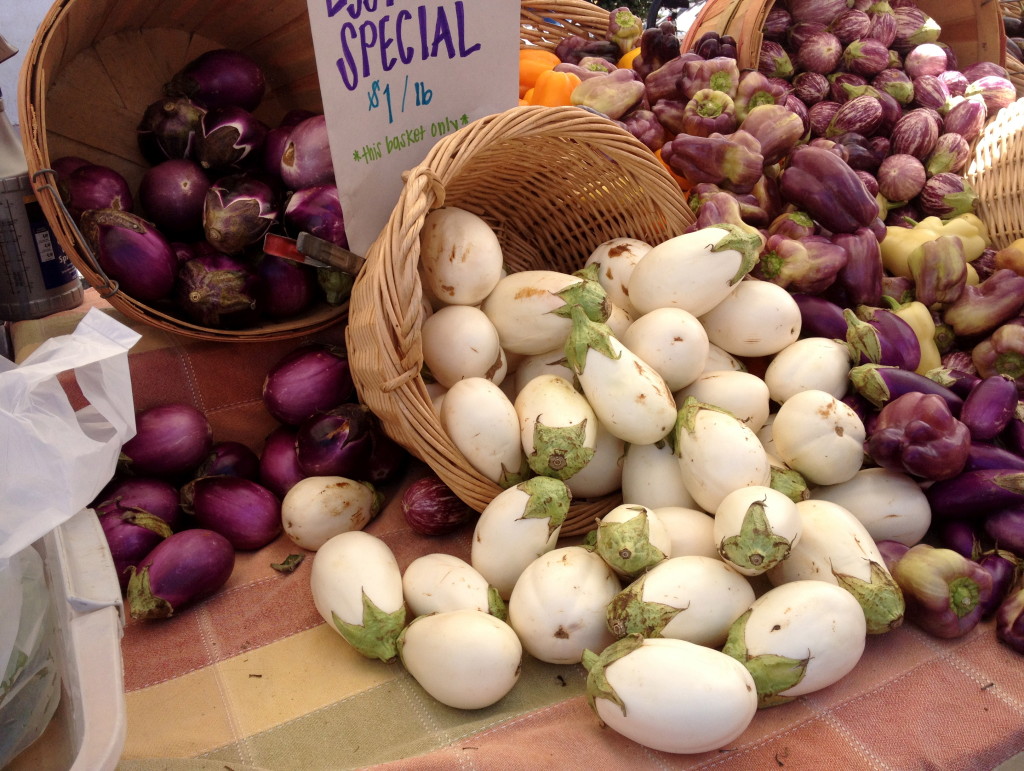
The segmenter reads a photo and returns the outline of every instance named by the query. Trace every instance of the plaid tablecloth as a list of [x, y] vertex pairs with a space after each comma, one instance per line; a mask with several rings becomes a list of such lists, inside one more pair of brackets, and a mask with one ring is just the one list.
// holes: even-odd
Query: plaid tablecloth
[[[128, 723], [121, 768], [127, 771], [162, 769], [479, 769], [611, 768], [646, 769], [897, 769], [988, 770], [1024, 751], [1024, 659], [996, 641], [991, 621], [957, 640], [937, 640], [908, 623], [888, 634], [869, 638], [864, 656], [852, 673], [832, 687], [758, 713], [747, 731], [727, 748], [684, 757], [646, 749], [603, 727], [586, 702], [584, 668], [544, 664], [525, 654], [521, 679], [509, 695], [492, 707], [471, 712], [448, 708], [431, 699], [398, 664], [364, 659], [317, 615], [307, 586], [312, 554], [291, 574], [281, 574], [270, 565], [300, 551], [284, 536], [256, 553], [240, 553], [230, 583], [216, 596], [170, 619], [146, 622], [128, 621], [122, 643]], [[301, 341], [249, 344], [202, 343], [137, 325], [144, 335], [130, 359], [137, 408], [183, 400], [206, 411], [218, 439], [244, 441], [257, 450], [276, 424], [263, 409], [259, 391], [268, 366]], [[389, 490], [389, 504], [366, 529], [389, 543], [402, 567], [421, 554], [443, 551], [468, 558], [470, 529], [443, 538], [426, 538], [410, 532], [397, 505], [402, 487], [426, 469], [414, 462], [403, 481]], [[79, 315], [72, 313], [14, 326], [14, 345], [19, 359], [48, 336], [70, 331]], [[320, 334], [320, 339], [341, 339], [341, 328]]]

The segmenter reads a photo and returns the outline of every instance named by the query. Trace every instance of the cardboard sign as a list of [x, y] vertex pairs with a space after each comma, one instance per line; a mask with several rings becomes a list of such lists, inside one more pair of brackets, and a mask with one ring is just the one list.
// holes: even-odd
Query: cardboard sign
[[388, 220], [402, 191], [402, 173], [418, 164], [438, 140], [478, 118], [516, 106], [518, 93], [519, 3], [495, 0], [308, 0], [311, 28], [329, 138], [350, 249], [363, 256]]

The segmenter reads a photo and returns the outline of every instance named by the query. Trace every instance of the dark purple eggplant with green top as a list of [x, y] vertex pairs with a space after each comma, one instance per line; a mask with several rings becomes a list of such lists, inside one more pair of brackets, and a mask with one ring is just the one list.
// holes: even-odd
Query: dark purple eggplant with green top
[[308, 476], [340, 476], [355, 479], [361, 479], [372, 441], [370, 436], [371, 414], [368, 408], [360, 403], [353, 402], [341, 404], [331, 409], [312, 416], [299, 425], [296, 437], [296, 449], [299, 465]]
[[973, 441], [991, 441], [1001, 433], [1013, 417], [1018, 403], [1018, 392], [1013, 380], [1002, 375], [992, 375], [981, 380], [975, 385], [964, 400], [959, 419], [969, 427]]
[[1024, 472], [1013, 469], [981, 469], [962, 472], [954, 477], [936, 482], [924, 489], [935, 519], [964, 518], [981, 519], [995, 511], [1024, 504]]
[[907, 393], [930, 393], [940, 396], [946, 402], [954, 416], [958, 416], [964, 400], [951, 390], [920, 373], [897, 366], [872, 363], [864, 363], [851, 368], [849, 375], [850, 383], [854, 390], [878, 408]]
[[235, 550], [227, 538], [211, 530], [196, 528], [173, 534], [162, 541], [146, 556], [132, 572], [127, 591], [128, 609], [133, 619], [153, 619], [170, 617], [183, 608], [208, 597], [225, 585], [235, 565]]
[[99, 516], [124, 513], [129, 510], [143, 510], [162, 519], [173, 529], [179, 525], [181, 514], [178, 489], [170, 482], [165, 479], [143, 476], [126, 476], [114, 479], [98, 496], [92, 507]]
[[993, 591], [992, 575], [979, 564], [952, 550], [920, 543], [912, 547], [895, 562], [890, 572], [902, 591], [906, 602], [906, 618], [932, 635], [948, 639], [959, 637], [967, 633], [979, 623]]
[[983, 533], [1000, 549], [1006, 550], [1020, 557], [1024, 557], [1024, 503], [1019, 505], [1001, 509], [991, 512], [984, 517], [982, 524]]
[[848, 323], [844, 315], [844, 308], [825, 298], [815, 294], [793, 293], [792, 297], [797, 304], [801, 317], [801, 324], [800, 333], [802, 337], [823, 337], [845, 341]]
[[936, 394], [913, 392], [895, 398], [880, 409], [865, 444], [866, 453], [880, 466], [895, 471], [900, 471], [925, 480], [946, 480], [960, 475], [967, 461], [971, 440], [967, 427], [954, 416], [945, 400]]
[[846, 340], [854, 360], [858, 364], [871, 363], [895, 366], [912, 371], [919, 367], [921, 351], [920, 343], [913, 328], [906, 320], [890, 309], [871, 306], [859, 305], [855, 311], [848, 308], [843, 311], [847, 324]]
[[114, 565], [122, 593], [127, 590], [130, 576], [130, 569], [138, 565], [159, 543], [172, 534], [172, 530], [165, 520], [141, 509], [125, 509], [117, 513], [102, 514], [99, 518]]
[[878, 204], [851, 167], [834, 153], [822, 148], [800, 145], [793, 150], [780, 177], [780, 192], [784, 199], [806, 213], [832, 233], [853, 233], [870, 224], [878, 215]]
[[1019, 314], [1024, 307], [1024, 277], [1005, 267], [997, 271], [977, 285], [966, 285], [957, 299], [943, 311], [942, 318], [945, 323], [949, 324], [958, 336], [969, 337], [985, 334], [993, 331]]

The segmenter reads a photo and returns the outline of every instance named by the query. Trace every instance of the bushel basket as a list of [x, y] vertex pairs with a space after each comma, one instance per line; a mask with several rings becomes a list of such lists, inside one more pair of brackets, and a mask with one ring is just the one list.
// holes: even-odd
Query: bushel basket
[[[406, 182], [394, 212], [370, 250], [351, 296], [347, 334], [350, 361], [360, 398], [379, 416], [388, 434], [432, 468], [465, 502], [480, 511], [501, 489], [471, 466], [442, 428], [421, 373], [423, 366], [421, 329], [425, 314], [419, 273], [419, 236], [427, 213], [440, 206], [458, 206], [480, 215], [496, 231], [509, 271], [548, 269], [571, 273], [581, 268], [595, 247], [612, 238], [631, 237], [655, 244], [681, 233], [695, 220], [679, 187], [647, 147], [611, 121], [579, 108], [521, 106], [474, 122], [438, 142], [423, 161], [407, 173]], [[566, 535], [584, 532], [622, 499], [615, 493], [599, 499], [575, 501], [562, 531]]]

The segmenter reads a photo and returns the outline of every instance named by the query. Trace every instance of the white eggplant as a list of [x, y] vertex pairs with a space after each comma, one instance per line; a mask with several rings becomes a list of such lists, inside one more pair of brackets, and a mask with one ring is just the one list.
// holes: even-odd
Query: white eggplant
[[522, 357], [514, 370], [511, 378], [515, 384], [514, 389], [517, 394], [529, 381], [538, 376], [544, 374], [556, 375], [572, 382], [576, 376], [565, 362], [564, 345], [559, 345], [555, 350]]
[[482, 377], [500, 384], [507, 369], [502, 352], [497, 331], [485, 313], [475, 306], [452, 305], [440, 308], [423, 322], [421, 329], [424, 364], [436, 381], [449, 388], [457, 381], [471, 377]]
[[717, 648], [725, 642], [730, 626], [754, 603], [755, 593], [749, 581], [721, 560], [698, 556], [681, 556], [668, 559], [653, 567], [616, 595], [608, 605], [608, 626], [618, 638], [637, 633], [645, 637], [661, 637], [681, 639], [697, 644]]
[[590, 316], [603, 322], [609, 317], [610, 309], [606, 293], [599, 283], [580, 276], [549, 270], [529, 270], [512, 273], [502, 278], [481, 305], [482, 311], [488, 316], [498, 333], [501, 346], [508, 352], [526, 355], [542, 354], [563, 345], [571, 327], [566, 304], [582, 305]]
[[635, 238], [621, 237], [606, 241], [598, 245], [587, 258], [584, 266], [597, 265], [597, 277], [612, 302], [634, 317], [638, 315], [629, 297], [629, 284], [632, 273], [636, 265], [653, 247], [648, 243]]
[[731, 414], [688, 397], [680, 410], [675, 435], [675, 447], [685, 486], [699, 507], [713, 513], [726, 495], [738, 488], [753, 485], [769, 486], [771, 479], [771, 468], [766, 452], [753, 430]]
[[645, 444], [661, 440], [671, 431], [676, 415], [676, 409], [672, 394], [662, 377], [649, 365], [633, 353], [612, 335], [607, 325], [590, 320], [580, 305], [570, 307], [572, 326], [566, 345], [566, 360], [576, 375], [583, 392], [598, 418], [608, 431], [625, 442]]
[[461, 208], [449, 206], [433, 210], [426, 215], [420, 233], [420, 268], [426, 289], [445, 304], [475, 305], [481, 302], [494, 288], [501, 276], [503, 267], [502, 248], [494, 231], [480, 216]]
[[630, 299], [639, 314], [645, 314], [658, 308], [671, 307], [681, 308], [698, 317], [709, 311], [725, 299], [748, 273], [756, 262], [762, 244], [760, 236], [746, 232], [730, 225], [716, 225], [673, 237], [653, 247], [637, 264], [631, 274], [629, 286]]
[[857, 601], [847, 592], [832, 584], [821, 581], [802, 580], [771, 588], [754, 601], [749, 610], [734, 623], [723, 650], [746, 667], [756, 683], [760, 708], [789, 702], [799, 696], [820, 690], [835, 683], [852, 671], [862, 656], [866, 645], [866, 628], [864, 615]]
[[825, 391], [811, 389], [795, 393], [780, 406], [772, 424], [772, 436], [777, 456], [788, 466], [803, 475], [809, 483], [821, 485], [836, 484], [851, 479], [863, 465], [866, 431], [862, 420], [850, 406]]
[[807, 337], [795, 341], [777, 353], [767, 365], [764, 376], [772, 400], [780, 404], [799, 391], [808, 390], [824, 391], [837, 398], [842, 398], [849, 389], [849, 376], [851, 361], [848, 346], [842, 341], [821, 337]]
[[657, 751], [684, 754], [704, 753], [727, 747], [747, 729], [756, 714], [758, 701], [755, 683], [747, 669], [735, 659], [715, 649], [676, 639], [630, 636], [616, 642], [599, 655], [589, 651], [583, 662], [588, 671], [587, 688], [588, 702], [603, 723], [629, 739]]
[[594, 456], [598, 426], [598, 419], [585, 396], [575, 389], [570, 381], [557, 375], [546, 374], [535, 377], [524, 386], [515, 397], [514, 406], [519, 422], [522, 447], [531, 470], [535, 473], [563, 480], [567, 480], [587, 465]]
[[581, 661], [584, 650], [601, 650], [615, 639], [606, 626], [606, 607], [621, 587], [618, 576], [600, 556], [581, 546], [567, 546], [554, 549], [538, 557], [523, 570], [508, 600], [509, 622], [530, 654], [541, 661], [554, 664], [575, 664]]
[[700, 401], [725, 410], [756, 432], [764, 425], [770, 413], [770, 401], [768, 385], [759, 377], [751, 372], [731, 370], [706, 371], [685, 387], [675, 392], [674, 397], [678, 405], [682, 405], [687, 397], [691, 396]]
[[362, 530], [380, 511], [383, 501], [383, 495], [368, 483], [337, 476], [317, 476], [301, 479], [290, 488], [282, 500], [281, 507], [282, 526], [285, 533], [299, 547], [315, 552], [330, 538], [340, 533], [352, 530]]
[[817, 580], [836, 584], [851, 593], [863, 609], [869, 635], [888, 632], [902, 623], [905, 607], [902, 591], [890, 573], [878, 548], [863, 524], [847, 509], [829, 501], [811, 498], [796, 504], [801, 520], [801, 539], [786, 559], [767, 572], [770, 582], [776, 586], [797, 580]]
[[699, 316], [711, 342], [735, 356], [754, 357], [773, 355], [798, 339], [802, 322], [799, 306], [787, 290], [771, 282], [749, 279], [740, 282], [730, 294], [710, 310]]
[[477, 520], [471, 542], [470, 564], [495, 588], [503, 599], [507, 599], [520, 575], [526, 566], [543, 554], [555, 548], [565, 517], [569, 511], [570, 495], [565, 483], [554, 478], [538, 476], [502, 491], [487, 504]]
[[702, 372], [729, 370], [742, 371], [747, 371], [747, 367], [744, 363], [728, 352], [709, 341], [708, 355]]
[[624, 502], [655, 508], [673, 506], [692, 508], [697, 506], [685, 485], [678, 459], [671, 442], [665, 439], [651, 444], [627, 444], [622, 466], [621, 490]]
[[483, 377], [462, 379], [451, 386], [445, 394], [440, 409], [440, 423], [454, 444], [476, 470], [502, 487], [507, 487], [521, 479], [527, 468], [522, 448], [519, 421], [513, 404], [499, 386]]
[[408, 672], [425, 691], [441, 703], [454, 708], [470, 710], [491, 706], [509, 693], [519, 679], [522, 660], [522, 645], [510, 625], [493, 616], [471, 608], [437, 613], [416, 618], [403, 631], [397, 644], [400, 660]]
[[788, 557], [792, 548], [800, 541], [801, 521], [795, 502], [785, 494], [767, 486], [753, 485], [737, 489], [725, 496], [715, 511], [713, 533], [715, 542], [722, 559], [738, 572], [746, 576], [758, 576]]
[[598, 420], [594, 449], [594, 455], [582, 469], [565, 481], [574, 499], [585, 499], [608, 495], [621, 489], [623, 462], [626, 446], [624, 441], [610, 433]]
[[623, 345], [653, 367], [663, 378], [670, 389], [676, 391], [693, 382], [704, 369], [708, 357], [709, 343], [707, 334], [695, 315], [681, 309], [672, 307], [655, 309], [635, 319], [623, 335], [619, 338]]
[[669, 555], [672, 558], [683, 556], [702, 556], [721, 560], [713, 534], [714, 518], [708, 513], [695, 508], [680, 506], [662, 506], [652, 509], [668, 531], [671, 544]]
[[591, 533], [595, 550], [621, 577], [633, 578], [667, 558], [671, 548], [671, 540], [667, 530], [655, 513], [649, 508], [632, 504], [619, 504], [600, 518], [597, 529]]
[[361, 530], [353, 530], [332, 537], [319, 549], [314, 557], [310, 574], [310, 587], [315, 607], [323, 619], [361, 654], [367, 657], [391, 662], [397, 655], [397, 639], [405, 625], [406, 618], [401, 571], [393, 553], [383, 540]]
[[413, 560], [406, 568], [402, 576], [403, 592], [407, 605], [414, 616], [464, 609], [479, 610], [505, 620], [507, 616], [507, 606], [498, 593], [477, 570], [464, 560], [454, 555], [443, 553], [428, 553]]
[[862, 468], [850, 480], [837, 484], [811, 488], [811, 498], [830, 501], [846, 508], [862, 523], [875, 541], [890, 540], [913, 546], [923, 539], [932, 521], [931, 508], [925, 493], [917, 481], [905, 473], [877, 467]]

